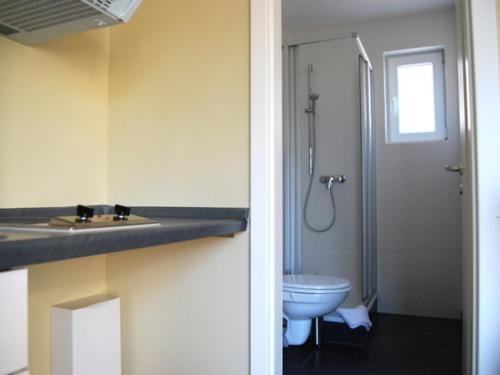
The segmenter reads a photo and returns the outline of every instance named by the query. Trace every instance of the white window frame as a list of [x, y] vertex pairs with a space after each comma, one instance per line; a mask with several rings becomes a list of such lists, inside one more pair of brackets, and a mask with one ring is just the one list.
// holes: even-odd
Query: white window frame
[[[385, 53], [386, 104], [386, 143], [404, 143], [419, 142], [442, 141], [447, 140], [446, 111], [447, 111], [446, 102], [445, 58], [445, 52], [443, 47], [434, 47], [425, 49], [400, 51]], [[434, 71], [434, 90], [436, 130], [432, 132], [404, 133], [400, 133], [398, 106], [398, 83], [397, 79], [398, 67], [404, 65], [420, 64], [422, 63], [432, 63]]]

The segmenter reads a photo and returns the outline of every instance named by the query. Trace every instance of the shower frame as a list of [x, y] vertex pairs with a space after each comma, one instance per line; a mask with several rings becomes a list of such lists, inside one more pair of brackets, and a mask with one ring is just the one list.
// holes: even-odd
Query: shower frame
[[373, 68], [369, 58], [359, 37], [355, 32], [347, 35], [316, 39], [305, 39], [285, 44], [283, 50], [283, 96], [284, 116], [283, 120], [284, 184], [284, 273], [302, 273], [302, 217], [300, 169], [301, 161], [301, 154], [295, 151], [300, 148], [300, 122], [296, 117], [295, 107], [297, 90], [296, 83], [296, 49], [301, 45], [317, 43], [352, 38], [359, 51], [360, 120], [361, 136], [362, 205], [362, 293], [363, 303], [371, 310], [378, 296], [377, 291], [377, 218], [376, 195], [376, 164], [375, 145]]

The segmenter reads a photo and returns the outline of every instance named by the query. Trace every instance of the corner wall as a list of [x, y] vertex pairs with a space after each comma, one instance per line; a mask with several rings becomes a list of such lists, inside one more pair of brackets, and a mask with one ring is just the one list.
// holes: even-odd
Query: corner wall
[[[111, 29], [108, 201], [131, 205], [249, 207], [249, 0], [195, 0], [175, 1], [149, 0], [144, 2], [131, 23]], [[249, 370], [249, 232], [236, 235], [234, 239], [215, 238], [115, 254], [106, 256], [108, 292], [122, 296], [123, 374], [205, 374], [222, 375], [247, 374]]]
[[148, 0], [142, 4], [131, 23], [111, 29], [109, 134], [108, 201], [134, 205], [206, 206], [247, 207], [249, 200], [249, 0], [202, 0], [172, 1]]

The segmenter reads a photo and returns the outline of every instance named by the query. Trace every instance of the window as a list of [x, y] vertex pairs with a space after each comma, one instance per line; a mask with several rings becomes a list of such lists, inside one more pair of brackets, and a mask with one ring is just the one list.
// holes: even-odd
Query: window
[[385, 54], [386, 74], [386, 143], [418, 142], [447, 140], [444, 65], [444, 49], [433, 49], [416, 52], [393, 52]]

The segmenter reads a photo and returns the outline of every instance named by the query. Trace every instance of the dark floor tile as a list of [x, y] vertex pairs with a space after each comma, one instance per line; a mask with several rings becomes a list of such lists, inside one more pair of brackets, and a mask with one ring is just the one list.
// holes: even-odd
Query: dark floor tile
[[283, 349], [283, 361], [284, 373], [288, 373], [292, 374], [295, 369], [302, 369], [309, 360], [313, 354], [316, 349], [308, 345], [302, 346], [296, 346]]
[[[367, 375], [459, 375], [461, 371], [461, 322], [452, 320], [404, 316], [385, 314], [377, 314], [374, 318], [374, 327], [367, 337], [362, 331], [353, 332], [352, 338], [348, 336], [343, 327], [324, 325], [323, 329], [325, 342], [319, 350], [309, 344], [299, 347], [291, 347], [284, 350], [284, 375]], [[338, 340], [350, 345], [331, 344]]]

